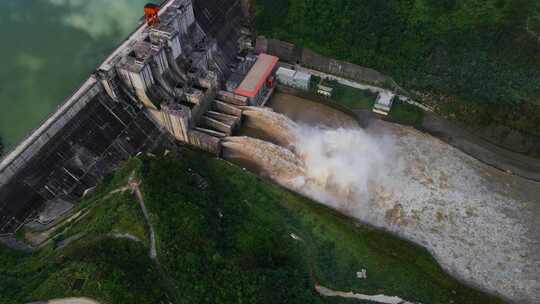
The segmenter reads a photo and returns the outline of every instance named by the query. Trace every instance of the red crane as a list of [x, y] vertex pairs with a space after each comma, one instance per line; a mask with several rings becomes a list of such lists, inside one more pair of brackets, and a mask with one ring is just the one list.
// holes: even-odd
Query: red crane
[[160, 22], [158, 13], [160, 8], [160, 6], [152, 3], [147, 3], [144, 8], [145, 18], [147, 25], [150, 26], [158, 25]]

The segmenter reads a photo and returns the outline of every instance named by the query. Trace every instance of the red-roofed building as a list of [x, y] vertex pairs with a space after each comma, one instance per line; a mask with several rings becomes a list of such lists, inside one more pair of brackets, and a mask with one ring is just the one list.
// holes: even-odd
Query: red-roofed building
[[257, 60], [239, 86], [234, 91], [235, 94], [243, 96], [249, 99], [251, 105], [260, 105], [267, 93], [269, 88], [272, 88], [274, 84], [274, 74], [277, 68], [279, 59], [280, 58], [262, 53], [258, 56]]

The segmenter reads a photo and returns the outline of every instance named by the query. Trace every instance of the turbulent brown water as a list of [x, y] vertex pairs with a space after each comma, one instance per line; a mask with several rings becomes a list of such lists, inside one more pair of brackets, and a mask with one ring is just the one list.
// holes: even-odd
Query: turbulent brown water
[[268, 103], [269, 108], [270, 107], [276, 112], [283, 114], [293, 121], [300, 124], [311, 126], [331, 128], [351, 128], [358, 127], [357, 121], [353, 118], [347, 115], [342, 112], [327, 106], [299, 97], [277, 92]]
[[266, 141], [245, 136], [240, 137], [228, 137], [222, 142], [223, 152], [223, 157], [227, 159], [240, 160], [242, 165], [246, 164], [249, 168], [256, 168], [260, 174], [267, 176], [282, 185], [289, 188], [296, 188], [296, 184], [301, 181], [297, 180], [304, 175], [303, 164], [301, 160], [290, 150]]
[[[413, 129], [376, 120], [367, 130], [360, 128], [346, 115], [307, 100], [278, 93], [271, 103], [274, 110], [287, 116], [264, 113], [251, 114], [252, 123], [248, 134], [255, 137], [229, 138], [225, 140], [225, 157], [257, 168], [256, 172], [267, 176], [282, 185], [375, 226], [386, 229], [424, 246], [432, 253], [445, 270], [467, 282], [520, 303], [540, 303], [540, 274], [537, 270], [540, 263], [540, 247], [537, 221], [540, 192], [540, 185], [492, 169], [437, 139]], [[281, 147], [266, 140], [284, 143]], [[326, 115], [333, 117], [331, 121], [324, 119]]]
[[[275, 96], [271, 103], [283, 113], [279, 113], [270, 108], [244, 107], [244, 122], [240, 137], [229, 137], [223, 142], [224, 157], [261, 175], [269, 177], [276, 182], [292, 190], [300, 192], [322, 201], [335, 203], [336, 208], [345, 211], [353, 210], [359, 200], [367, 200], [367, 190], [370, 176], [376, 176], [376, 169], [383, 161], [383, 153], [378, 143], [361, 129], [353, 118], [335, 110], [304, 99], [288, 95], [280, 94]], [[335, 118], [319, 126], [314, 123], [324, 121], [326, 117]], [[301, 111], [308, 113], [307, 120]], [[289, 116], [295, 117], [297, 121], [293, 121]], [[354, 149], [358, 153], [350, 153]], [[287, 101], [286, 97], [294, 99]]]
[[259, 137], [260, 139], [268, 141], [283, 147], [292, 148], [296, 141], [296, 135], [295, 131], [298, 127], [297, 124], [284, 115], [273, 111], [273, 109], [257, 107], [246, 107], [243, 112], [244, 120], [244, 127], [252, 130], [258, 134], [254, 137]]

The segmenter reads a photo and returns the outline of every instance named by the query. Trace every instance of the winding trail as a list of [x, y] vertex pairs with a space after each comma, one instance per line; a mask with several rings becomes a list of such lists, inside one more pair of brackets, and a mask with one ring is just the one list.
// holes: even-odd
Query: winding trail
[[51, 304], [98, 304], [100, 303], [96, 301], [89, 298], [64, 298], [66, 299], [61, 299], [51, 300], [47, 303]]
[[370, 301], [378, 303], [387, 304], [415, 304], [404, 300], [398, 297], [394, 297], [383, 295], [376, 295], [372, 296], [350, 292], [335, 291], [325, 287], [317, 284], [315, 287], [316, 291], [321, 295], [327, 297], [339, 297], [359, 300]]
[[[76, 223], [88, 215], [90, 209], [94, 208], [93, 203], [87, 207], [78, 211], [74, 210], [63, 214], [60, 220], [54, 220], [52, 224], [46, 225], [43, 226], [43, 230], [34, 232], [27, 233], [25, 237], [29, 244], [32, 251], [42, 248], [48, 244], [57, 231], [64, 229], [69, 223]], [[128, 185], [113, 190], [101, 197], [92, 200], [92, 202], [103, 201], [118, 193], [122, 193], [131, 189], [133, 189]]]
[[92, 299], [84, 297], [79, 297], [81, 298], [73, 298], [55, 299], [47, 301], [35, 302], [27, 303], [30, 304], [100, 304], [100, 303]]
[[111, 233], [110, 236], [117, 239], [126, 239], [141, 243], [145, 243], [143, 241], [136, 236], [133, 235], [129, 233]]
[[142, 194], [140, 190], [139, 185], [136, 181], [130, 181], [129, 183], [131, 188], [134, 192], [136, 198], [141, 208], [150, 231], [150, 251], [149, 255], [152, 260], [157, 260], [157, 254], [156, 245], [155, 232], [150, 220], [149, 214], [144, 201]]

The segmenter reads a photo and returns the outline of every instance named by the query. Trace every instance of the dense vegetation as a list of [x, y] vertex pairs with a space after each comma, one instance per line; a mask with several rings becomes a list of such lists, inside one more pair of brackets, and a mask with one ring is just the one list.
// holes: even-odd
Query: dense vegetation
[[424, 116], [424, 112], [416, 107], [398, 100], [395, 101], [389, 115], [390, 120], [396, 122], [407, 125], [410, 125], [416, 127], [421, 128]]
[[[81, 217], [71, 222], [65, 222], [45, 246], [33, 253], [16, 252], [0, 245], [0, 303], [17, 304], [56, 298], [85, 296], [96, 299], [102, 303], [166, 303], [167, 295], [160, 273], [148, 256], [147, 240], [144, 223], [137, 204], [130, 194], [120, 192], [108, 195], [111, 190], [124, 186], [130, 173], [140, 163], [136, 160], [132, 160], [113, 175], [109, 176], [96, 193], [81, 202], [76, 211], [81, 211]], [[126, 238], [113, 237], [111, 233], [130, 234], [139, 238], [141, 242], [135, 242]], [[39, 232], [26, 229], [26, 234], [36, 234]], [[77, 240], [76, 235], [83, 237]]]
[[[364, 226], [312, 201], [261, 180], [222, 160], [198, 156], [194, 153], [186, 153], [179, 162], [173, 156], [146, 160], [143, 191], [157, 231], [159, 258], [165, 270], [178, 285], [178, 302], [193, 303], [324, 303], [350, 303], [340, 299], [322, 298], [315, 294], [313, 287], [315, 283], [335, 289], [370, 294], [383, 293], [426, 303], [499, 303], [495, 300], [462, 285], [444, 273], [426, 250], [383, 232]], [[367, 269], [368, 279], [358, 279], [355, 274], [363, 268]]]
[[434, 101], [442, 113], [469, 123], [487, 125], [491, 124], [506, 125], [517, 130], [540, 135], [540, 0], [387, 0], [256, 0], [256, 25], [259, 33], [308, 47], [324, 55], [375, 68], [392, 76], [408, 90], [421, 92], [425, 100]]
[[[18, 253], [0, 246], [0, 302], [8, 304], [70, 296], [88, 296], [106, 304], [141, 303], [351, 303], [355, 301], [320, 297], [313, 288], [316, 283], [333, 289], [370, 294], [384, 293], [417, 302], [432, 303], [500, 303], [500, 301], [464, 286], [444, 273], [426, 250], [382, 232], [362, 225], [312, 201], [261, 180], [224, 161], [202, 155], [198, 152], [184, 151], [180, 156], [172, 153], [167, 156], [133, 159], [113, 176], [106, 179], [95, 193], [83, 201], [78, 208], [88, 214], [62, 227], [49, 245], [32, 254]], [[148, 257], [148, 239], [140, 235], [148, 230], [133, 198], [128, 192], [110, 192], [122, 187], [130, 177], [142, 180], [142, 190], [157, 237], [159, 265]], [[111, 237], [111, 232], [135, 234], [141, 241]], [[86, 233], [83, 238], [61, 246], [62, 241], [79, 233]], [[367, 269], [368, 279], [358, 279], [355, 272]]]
[[334, 89], [332, 98], [343, 105], [348, 107], [352, 109], [370, 109], [372, 108], [377, 97], [377, 95], [366, 90], [362, 90], [340, 84], [336, 82], [329, 83]]

